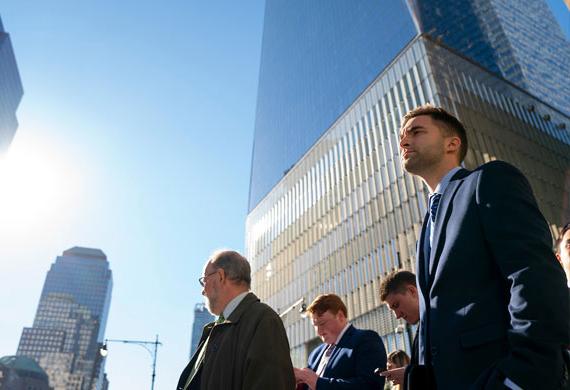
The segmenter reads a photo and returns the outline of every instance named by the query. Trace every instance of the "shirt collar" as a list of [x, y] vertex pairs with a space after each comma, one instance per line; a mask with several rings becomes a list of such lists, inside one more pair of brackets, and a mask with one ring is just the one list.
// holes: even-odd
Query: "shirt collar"
[[340, 333], [336, 340], [335, 345], [338, 345], [340, 341], [344, 335], [347, 330], [351, 325], [348, 321], [347, 323]]
[[458, 166], [453, 168], [444, 176], [436, 187], [434, 193], [443, 194], [451, 179], [457, 171], [458, 171], [463, 168], [460, 166]]
[[242, 293], [241, 293], [235, 297], [227, 304], [222, 313], [225, 319], [226, 318], [227, 319], [233, 312], [249, 292], [250, 291], [246, 291]]

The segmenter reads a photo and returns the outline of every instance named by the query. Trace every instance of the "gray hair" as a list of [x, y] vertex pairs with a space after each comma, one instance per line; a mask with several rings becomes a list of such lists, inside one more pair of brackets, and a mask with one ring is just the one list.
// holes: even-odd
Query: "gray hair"
[[216, 269], [223, 269], [227, 278], [239, 284], [241, 283], [245, 283], [249, 289], [251, 282], [251, 270], [250, 265], [246, 258], [236, 251], [230, 250], [218, 250], [211, 255], [209, 261]]

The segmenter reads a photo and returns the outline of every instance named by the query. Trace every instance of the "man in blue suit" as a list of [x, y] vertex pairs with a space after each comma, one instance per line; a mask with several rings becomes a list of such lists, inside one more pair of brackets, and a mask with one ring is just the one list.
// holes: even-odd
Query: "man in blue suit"
[[317, 297], [307, 308], [318, 336], [322, 339], [323, 343], [310, 353], [308, 368], [294, 369], [298, 388], [316, 390], [354, 389], [359, 390], [379, 390], [383, 388], [384, 378], [374, 374], [376, 368], [384, 369], [386, 365], [386, 352], [380, 336], [374, 331], [357, 329], [348, 322], [346, 306], [338, 296], [333, 294], [325, 294]]
[[429, 204], [417, 248], [417, 279], [420, 309], [419, 361], [430, 373], [438, 389], [559, 389], [567, 385], [567, 373], [563, 360], [563, 350], [569, 343], [569, 307], [565, 276], [551, 250], [552, 240], [548, 226], [538, 208], [529, 183], [519, 170], [504, 162], [494, 161], [483, 165], [472, 172], [459, 166], [467, 152], [467, 140], [465, 128], [458, 119], [442, 109], [427, 105], [414, 109], [403, 117], [400, 133], [401, 162], [406, 171], [421, 178], [430, 190]]

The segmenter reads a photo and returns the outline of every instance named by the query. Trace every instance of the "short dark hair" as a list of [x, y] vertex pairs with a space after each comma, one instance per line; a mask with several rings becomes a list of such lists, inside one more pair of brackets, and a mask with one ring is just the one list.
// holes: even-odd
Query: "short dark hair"
[[459, 157], [460, 157], [460, 162], [464, 160], [468, 150], [468, 141], [465, 127], [459, 119], [441, 107], [437, 107], [430, 104], [426, 104], [413, 109], [404, 115], [401, 127], [404, 127], [407, 122], [411, 119], [418, 116], [426, 115], [430, 117], [435, 121], [441, 123], [445, 135], [455, 135], [460, 138], [461, 142]]
[[245, 283], [249, 289], [251, 282], [251, 270], [250, 265], [246, 258], [237, 252], [232, 250], [220, 250], [213, 253], [210, 257], [209, 262], [217, 269], [223, 269], [227, 278], [237, 283]]
[[347, 310], [346, 306], [340, 297], [334, 294], [323, 294], [316, 297], [311, 304], [307, 307], [306, 311], [312, 315], [315, 314], [319, 316], [323, 314], [327, 311], [331, 311], [332, 314], [336, 315], [339, 311], [343, 312], [344, 316], [347, 317]]
[[564, 236], [566, 232], [570, 230], [570, 222], [567, 222], [562, 228], [558, 238], [556, 241], [555, 248], [556, 253], [559, 253], [560, 251], [560, 246], [562, 242]]
[[406, 353], [405, 351], [401, 350], [397, 350], [390, 352], [387, 356], [387, 361], [393, 364], [397, 367], [400, 368], [400, 367], [404, 367], [410, 364], [410, 358]]
[[379, 291], [380, 291], [380, 298], [383, 303], [385, 301], [389, 294], [398, 293], [404, 294], [408, 285], [416, 287], [416, 276], [411, 272], [404, 270], [395, 271], [387, 275], [381, 283]]

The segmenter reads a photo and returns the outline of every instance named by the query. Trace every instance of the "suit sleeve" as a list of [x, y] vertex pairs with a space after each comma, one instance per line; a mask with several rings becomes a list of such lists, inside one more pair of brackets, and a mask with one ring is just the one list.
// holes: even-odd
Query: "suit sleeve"
[[285, 330], [282, 321], [274, 312], [264, 314], [258, 324], [248, 347], [246, 358], [247, 360], [243, 385], [243, 390], [290, 390], [295, 389], [295, 379], [290, 354], [289, 345]]
[[504, 279], [509, 292], [507, 296], [511, 327], [508, 333], [509, 355], [495, 366], [502, 375], [524, 388], [555, 388], [562, 373], [561, 347], [569, 344], [569, 300], [565, 277], [551, 250], [551, 236], [546, 221], [539, 210], [528, 181], [517, 169], [505, 163], [496, 162], [488, 165], [480, 174], [476, 199], [488, 248]]
[[354, 375], [350, 377], [342, 378], [322, 377], [317, 380], [317, 390], [358, 390], [379, 389], [383, 388], [385, 378], [374, 374], [374, 369], [379, 368], [384, 369], [386, 365], [386, 352], [381, 338], [376, 332], [368, 331], [364, 331], [353, 351], [353, 357]]

